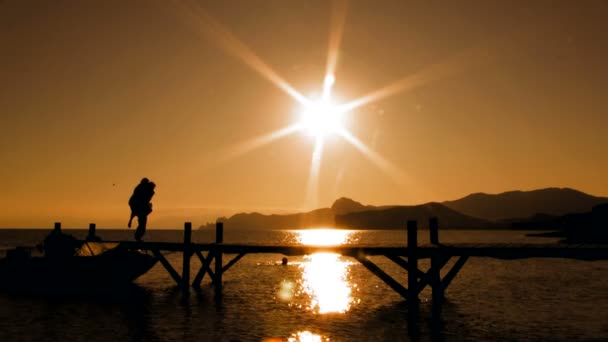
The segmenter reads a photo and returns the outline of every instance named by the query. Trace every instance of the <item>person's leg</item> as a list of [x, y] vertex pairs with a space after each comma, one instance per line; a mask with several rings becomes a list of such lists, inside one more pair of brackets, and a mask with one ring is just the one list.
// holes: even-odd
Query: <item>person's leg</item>
[[146, 226], [147, 220], [147, 215], [139, 215], [137, 216], [138, 220], [138, 225], [137, 229], [135, 233], [135, 239], [139, 242], [145, 233]]
[[146, 231], [147, 219], [147, 214], [141, 217], [140, 225], [141, 227], [141, 233], [140, 238], [143, 237]]

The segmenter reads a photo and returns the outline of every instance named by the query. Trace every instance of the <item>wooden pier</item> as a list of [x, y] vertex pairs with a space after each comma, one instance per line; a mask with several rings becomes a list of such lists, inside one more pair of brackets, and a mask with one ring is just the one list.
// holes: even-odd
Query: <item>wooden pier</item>
[[[324, 246], [304, 245], [250, 244], [239, 244], [223, 243], [223, 223], [216, 223], [216, 241], [212, 243], [191, 243], [192, 225], [187, 222], [184, 226], [184, 238], [183, 243], [119, 241], [102, 241], [110, 243], [118, 243], [120, 248], [149, 251], [156, 257], [187, 297], [191, 287], [198, 288], [206, 275], [208, 275], [217, 293], [221, 293], [222, 285], [222, 276], [244, 256], [251, 253], [280, 254], [288, 256], [305, 255], [322, 252], [329, 252], [353, 258], [405, 299], [408, 304], [408, 315], [412, 318], [418, 317], [419, 307], [419, 293], [429, 285], [432, 291], [432, 315], [438, 315], [445, 295], [445, 291], [470, 257], [486, 257], [504, 259], [543, 258], [567, 258], [585, 260], [608, 260], [608, 244], [520, 244], [507, 243], [481, 244], [439, 244], [438, 221], [434, 218], [429, 221], [430, 244], [419, 245], [417, 241], [418, 231], [416, 221], [407, 221], [407, 239], [404, 244], [391, 246], [353, 245]], [[390, 260], [407, 272], [407, 284], [405, 285], [392, 277], [370, 260], [368, 256], [383, 256]], [[181, 252], [183, 256], [182, 271], [178, 272], [166, 259], [163, 252]], [[201, 268], [191, 280], [190, 261], [193, 256], [199, 257]], [[430, 266], [426, 271], [419, 268], [418, 263], [419, 259], [430, 259]], [[453, 257], [456, 261], [442, 278], [442, 271]], [[89, 227], [89, 241], [95, 238], [95, 224]], [[223, 256], [231, 256], [228, 262], [224, 263]]]

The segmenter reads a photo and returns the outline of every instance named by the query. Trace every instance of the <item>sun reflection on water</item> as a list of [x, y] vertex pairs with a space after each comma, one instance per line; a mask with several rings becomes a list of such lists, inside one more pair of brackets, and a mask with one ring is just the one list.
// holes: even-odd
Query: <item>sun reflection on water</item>
[[343, 313], [349, 310], [352, 301], [350, 285], [347, 278], [348, 274], [347, 263], [340, 260], [340, 255], [331, 253], [318, 253], [306, 257], [307, 261], [300, 266], [303, 268], [302, 279], [302, 283], [303, 291], [312, 298], [309, 307], [310, 310], [321, 314], [328, 313]]
[[291, 337], [289, 337], [287, 341], [290, 342], [316, 342], [329, 341], [329, 339], [325, 338], [320, 335], [307, 331], [302, 331], [294, 334], [293, 333]]
[[296, 231], [297, 235], [298, 242], [305, 245], [311, 245], [328, 246], [345, 244], [351, 237], [353, 231], [348, 230], [330, 229], [311, 229], [309, 230], [302, 230]]
[[[352, 288], [356, 285], [349, 282], [349, 267], [351, 263], [338, 254], [332, 253], [317, 253], [303, 257], [305, 261], [299, 265], [302, 270], [301, 291], [311, 299], [307, 309], [321, 314], [332, 313], [344, 313], [349, 310], [353, 302]], [[347, 242], [353, 231], [324, 229], [298, 231], [298, 239], [300, 243], [311, 245], [339, 245]]]

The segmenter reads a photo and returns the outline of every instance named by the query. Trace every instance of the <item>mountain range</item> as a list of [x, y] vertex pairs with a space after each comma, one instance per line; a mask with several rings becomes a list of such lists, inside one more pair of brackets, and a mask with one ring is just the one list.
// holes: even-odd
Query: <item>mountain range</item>
[[[417, 220], [420, 226], [424, 228], [430, 217], [437, 217], [442, 228], [488, 229], [521, 227], [522, 222], [546, 222], [545, 218], [550, 219], [568, 214], [590, 212], [594, 206], [608, 202], [608, 198], [594, 196], [569, 188], [548, 188], [530, 191], [511, 191], [498, 194], [475, 193], [453, 201], [433, 202], [417, 205], [396, 205], [378, 206], [366, 205], [345, 197], [337, 199], [330, 208], [322, 208], [307, 212], [282, 215], [267, 215], [259, 213], [239, 213], [229, 217], [220, 217], [216, 221], [223, 222], [226, 226], [261, 230], [309, 228], [316, 227], [332, 227], [358, 229], [404, 229], [407, 220]], [[215, 223], [208, 223], [205, 227], [213, 227]]]
[[531, 191], [510, 191], [495, 195], [480, 193], [475, 193], [454, 201], [442, 202], [446, 206], [467, 215], [494, 221], [520, 219], [528, 218], [537, 214], [562, 215], [589, 211], [594, 206], [608, 201], [607, 197], [597, 197], [569, 188], [547, 188]]

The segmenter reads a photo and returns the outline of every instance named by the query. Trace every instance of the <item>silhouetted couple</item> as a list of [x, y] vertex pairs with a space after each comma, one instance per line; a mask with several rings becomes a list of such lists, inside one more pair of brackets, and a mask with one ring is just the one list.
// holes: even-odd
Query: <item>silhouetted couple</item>
[[150, 182], [148, 178], [143, 178], [140, 183], [136, 186], [132, 195], [129, 200], [129, 205], [131, 209], [131, 215], [128, 223], [128, 227], [131, 228], [132, 221], [135, 216], [138, 220], [138, 226], [135, 233], [135, 239], [140, 242], [146, 230], [147, 217], [152, 211], [152, 206], [151, 199], [154, 195], [155, 183]]

